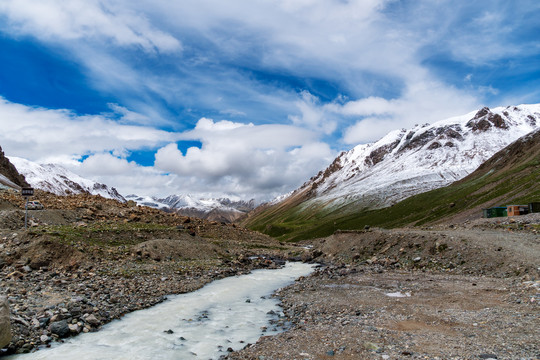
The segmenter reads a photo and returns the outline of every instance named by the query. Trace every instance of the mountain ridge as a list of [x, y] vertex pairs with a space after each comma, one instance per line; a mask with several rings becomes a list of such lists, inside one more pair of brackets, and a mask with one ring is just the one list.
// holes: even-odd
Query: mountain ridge
[[279, 237], [286, 237], [312, 221], [317, 222], [325, 217], [337, 219], [391, 206], [411, 196], [446, 186], [469, 175], [491, 156], [518, 138], [534, 131], [540, 122], [540, 104], [509, 107], [501, 107], [493, 109], [483, 108], [465, 115], [444, 120], [428, 125], [416, 126], [411, 129], [394, 130], [377, 142], [359, 145], [347, 152], [341, 153], [330, 166], [320, 172], [282, 201], [264, 205], [250, 213], [240, 224]]
[[9, 158], [19, 172], [23, 174], [28, 182], [32, 187], [58, 195], [65, 195], [86, 193], [94, 195], [100, 195], [106, 198], [113, 199], [123, 202], [127, 200], [113, 187], [88, 179], [82, 177], [68, 170], [61, 166], [53, 164], [39, 164], [22, 158], [10, 156]]

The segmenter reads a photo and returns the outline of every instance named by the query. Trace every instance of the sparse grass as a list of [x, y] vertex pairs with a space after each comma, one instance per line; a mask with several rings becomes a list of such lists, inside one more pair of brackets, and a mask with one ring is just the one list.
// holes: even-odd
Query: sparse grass
[[74, 244], [79, 242], [83, 242], [90, 245], [109, 246], [115, 247], [120, 246], [138, 244], [142, 239], [135, 234], [140, 233], [145, 234], [160, 231], [174, 230], [173, 227], [156, 224], [138, 223], [120, 223], [116, 224], [96, 223], [85, 226], [75, 226], [71, 225], [51, 226], [40, 228], [39, 231], [33, 231], [29, 234], [37, 234], [41, 235], [45, 234], [50, 235], [66, 243]]

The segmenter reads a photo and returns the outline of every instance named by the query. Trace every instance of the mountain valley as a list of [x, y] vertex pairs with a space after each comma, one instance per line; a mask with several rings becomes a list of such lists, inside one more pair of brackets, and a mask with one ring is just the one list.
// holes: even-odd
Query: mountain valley
[[[275, 269], [288, 260], [318, 263], [315, 273], [278, 292], [283, 309], [273, 325], [287, 330], [275, 336], [266, 336], [238, 351], [223, 351], [224, 359], [386, 359], [411, 358], [532, 359], [538, 357], [538, 308], [540, 301], [540, 213], [513, 217], [481, 219], [482, 207], [540, 201], [540, 130], [536, 129], [536, 110], [502, 108], [498, 110], [484, 109], [460, 119], [461, 134], [453, 121], [393, 133], [376, 144], [361, 145], [339, 157], [334, 164], [283, 200], [248, 212], [255, 204], [221, 199], [198, 203], [189, 197], [173, 196], [162, 199], [133, 196], [119, 197], [110, 192], [98, 193], [108, 186], [74, 186], [69, 180], [77, 177], [55, 167], [38, 167], [39, 171], [50, 171], [49, 184], [69, 187], [68, 191], [37, 190], [32, 198], [40, 201], [46, 209], [29, 211], [29, 230], [24, 230], [24, 200], [18, 189], [26, 185], [45, 186], [19, 174], [16, 167], [0, 155], [0, 174], [6, 179], [0, 192], [0, 286], [9, 304], [11, 336], [0, 355], [23, 353], [46, 347], [82, 333], [98, 331], [103, 325], [130, 312], [164, 302], [167, 295], [190, 292], [215, 279], [245, 273], [257, 268]], [[216, 219], [201, 219], [196, 213], [185, 215], [173, 210], [193, 206], [223, 207], [244, 214], [249, 231], [221, 213]], [[405, 171], [412, 160], [420, 162], [417, 173], [426, 180], [394, 174], [398, 162]], [[369, 173], [374, 184], [368, 191], [356, 193], [352, 190], [365, 180], [360, 175]], [[476, 151], [462, 158], [451, 152], [460, 147]], [[375, 182], [374, 168], [382, 168], [386, 160], [390, 165]], [[467, 171], [440, 172], [443, 167], [463, 166]], [[388, 199], [374, 189], [388, 183]], [[510, 137], [508, 133], [513, 127], [520, 128]], [[351, 196], [339, 200], [345, 190]], [[494, 141], [495, 133], [506, 138]], [[486, 150], [485, 143], [498, 144]], [[451, 151], [433, 155], [447, 148]]]

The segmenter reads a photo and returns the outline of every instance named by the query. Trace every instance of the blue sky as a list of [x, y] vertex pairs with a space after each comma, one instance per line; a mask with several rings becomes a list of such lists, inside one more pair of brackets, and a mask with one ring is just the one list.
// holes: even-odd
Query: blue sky
[[389, 131], [463, 114], [484, 106], [492, 107], [540, 102], [540, 5], [539, 1], [319, 0], [184, 1], [156, 0], [3, 0], [0, 5], [0, 145], [7, 155], [60, 164], [81, 175], [115, 186], [123, 194], [135, 193], [143, 195], [194, 194], [200, 196], [227, 196], [265, 200], [294, 189], [328, 165], [340, 151], [380, 138]]

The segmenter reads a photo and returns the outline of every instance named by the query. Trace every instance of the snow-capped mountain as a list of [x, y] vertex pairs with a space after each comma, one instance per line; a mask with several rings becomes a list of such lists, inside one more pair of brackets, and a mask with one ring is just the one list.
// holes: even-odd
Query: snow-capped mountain
[[57, 195], [64, 195], [84, 193], [88, 193], [94, 195], [100, 195], [103, 197], [118, 200], [123, 202], [127, 201], [117, 191], [114, 187], [109, 188], [108, 186], [82, 177], [58, 165], [52, 164], [40, 164], [21, 158], [9, 156], [9, 159], [15, 166], [20, 173], [25, 176], [26, 180], [32, 187], [53, 193]]
[[254, 200], [247, 201], [235, 201], [227, 198], [211, 199], [198, 199], [191, 195], [172, 195], [165, 198], [150, 197], [146, 196], [128, 195], [125, 199], [135, 201], [137, 204], [157, 208], [168, 211], [174, 211], [182, 215], [196, 217], [215, 221], [232, 222], [255, 208], [255, 204]]
[[540, 104], [510, 107], [486, 108], [461, 116], [440, 121], [433, 124], [418, 125], [408, 130], [403, 129], [392, 131], [377, 142], [359, 145], [349, 151], [341, 153], [329, 167], [315, 176], [281, 202], [301, 204], [302, 208], [313, 207], [331, 209], [354, 203], [356, 211], [385, 207], [416, 194], [445, 186], [468, 175], [494, 154], [515, 140], [539, 127], [540, 123]]

